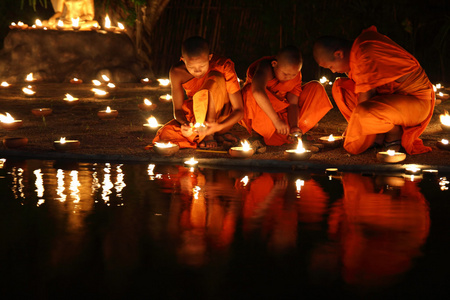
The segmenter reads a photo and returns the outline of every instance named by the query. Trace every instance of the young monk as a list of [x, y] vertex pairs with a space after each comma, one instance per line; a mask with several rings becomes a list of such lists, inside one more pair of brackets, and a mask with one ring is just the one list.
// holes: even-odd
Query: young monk
[[[243, 106], [241, 92], [233, 62], [229, 59], [210, 54], [209, 46], [205, 39], [195, 36], [185, 40], [182, 45], [182, 54], [181, 61], [173, 66], [170, 71], [170, 77], [173, 102], [174, 119], [161, 128], [154, 139], [153, 143], [160, 141], [170, 141], [177, 144], [182, 148], [212, 148], [218, 146], [217, 140], [235, 143], [239, 140], [227, 131], [243, 118]], [[195, 123], [204, 124], [204, 127], [194, 128]], [[186, 92], [187, 99], [183, 98]]]
[[400, 46], [387, 37], [377, 32], [376, 28], [372, 26], [366, 30], [353, 42], [334, 37], [321, 37], [315, 43], [313, 52], [316, 62], [322, 67], [327, 68], [336, 73], [347, 73], [349, 78], [341, 78], [335, 81], [332, 90], [333, 97], [341, 112], [348, 122], [344, 147], [350, 154], [358, 154], [377, 144], [384, 144], [385, 148], [399, 151], [401, 146], [410, 154], [417, 154], [431, 151], [430, 147], [424, 146], [419, 136], [424, 131], [432, 116], [435, 100], [432, 84], [417, 60]]
[[301, 136], [315, 126], [318, 121], [333, 107], [323, 87], [319, 82], [313, 81], [302, 86], [302, 79], [301, 70], [303, 61], [299, 49], [293, 46], [287, 46], [279, 51], [276, 56], [264, 57], [253, 63], [247, 70], [247, 79], [242, 91], [244, 102], [244, 118], [241, 122], [253, 136], [249, 139], [254, 147], [265, 149], [265, 145], [258, 140], [258, 135], [262, 136], [266, 145], [277, 146], [292, 142], [291, 135]]

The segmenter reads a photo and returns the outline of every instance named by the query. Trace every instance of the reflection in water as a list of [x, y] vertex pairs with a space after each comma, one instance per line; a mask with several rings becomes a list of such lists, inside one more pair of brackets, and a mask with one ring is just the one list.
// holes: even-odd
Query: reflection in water
[[[23, 283], [31, 288], [44, 285], [50, 290], [47, 280], [57, 282], [51, 287], [63, 290], [74, 287], [74, 282], [80, 283], [85, 291], [96, 290], [97, 294], [125, 296], [128, 289], [151, 282], [161, 282], [175, 274], [195, 289], [217, 290], [218, 295], [230, 288], [221, 282], [241, 282], [244, 287], [252, 277], [262, 292], [266, 287], [261, 282], [277, 282], [283, 285], [287, 275], [298, 284], [298, 292], [310, 285], [324, 287], [343, 283], [339, 290], [365, 292], [384, 289], [398, 284], [415, 268], [413, 261], [423, 255], [422, 250], [429, 235], [430, 225], [429, 206], [415, 181], [399, 176], [363, 176], [356, 174], [294, 174], [208, 169], [169, 165], [128, 165], [105, 163], [54, 164], [50, 162], [28, 161], [15, 164], [1, 159], [1, 165], [0, 188], [8, 192], [13, 206], [5, 204], [0, 213], [0, 258], [9, 264], [2, 270], [12, 279], [4, 284], [24, 281], [22, 272], [36, 274]], [[448, 197], [448, 180], [444, 177], [436, 177], [433, 183], [439, 192]], [[178, 284], [167, 284], [159, 290], [183, 289]], [[31, 248], [39, 253], [30, 255]], [[17, 267], [22, 273], [12, 272]]]

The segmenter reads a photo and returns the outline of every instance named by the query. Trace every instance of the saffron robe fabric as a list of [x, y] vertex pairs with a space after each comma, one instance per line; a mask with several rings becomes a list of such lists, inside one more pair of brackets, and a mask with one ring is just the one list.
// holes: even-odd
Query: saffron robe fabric
[[[233, 62], [229, 59], [213, 55], [210, 63], [208, 72], [201, 78], [193, 78], [182, 84], [187, 96], [181, 109], [185, 112], [186, 118], [189, 122], [194, 124], [197, 122], [204, 123], [208, 107], [208, 102], [210, 96], [214, 99], [215, 109], [215, 120], [219, 123], [225, 119], [231, 114], [232, 110], [228, 94], [233, 94], [241, 90], [239, 85]], [[189, 137], [184, 137], [181, 132], [181, 125], [174, 119], [165, 124], [157, 133], [152, 143], [163, 141], [169, 141], [177, 144], [182, 148], [196, 148], [201, 139], [195, 134]]]
[[[363, 32], [354, 42], [351, 49], [349, 61], [350, 67], [349, 78], [340, 78], [334, 83], [332, 91], [334, 99], [342, 114], [349, 121], [344, 147], [349, 153], [358, 154], [368, 149], [374, 142], [377, 134], [389, 132], [395, 125], [401, 125], [403, 132], [401, 144], [409, 154], [417, 154], [431, 151], [430, 147], [424, 146], [419, 136], [425, 129], [431, 119], [434, 107], [435, 99], [432, 85], [424, 71], [417, 60], [405, 50], [387, 37], [377, 32], [376, 28], [372, 26]], [[375, 88], [378, 95], [358, 105], [358, 94]], [[407, 78], [402, 82], [395, 81], [408, 74]]]
[[[289, 104], [286, 98], [287, 92], [299, 97], [299, 112], [298, 127], [305, 133], [315, 126], [332, 107], [332, 105], [322, 85], [318, 82], [312, 81], [302, 86], [302, 76], [300, 71], [295, 78], [287, 81], [281, 82], [276, 77], [267, 82], [266, 91], [272, 106], [282, 120], [288, 123], [288, 116], [287, 109]], [[254, 98], [252, 91], [252, 79], [260, 62], [267, 60], [273, 61], [276, 57], [264, 57], [251, 64], [247, 71], [247, 79], [242, 91], [244, 106], [244, 117], [241, 123], [251, 134], [252, 129], [263, 137], [266, 145], [278, 146], [290, 142], [288, 136], [278, 134], [272, 122], [265, 112], [261, 109]]]

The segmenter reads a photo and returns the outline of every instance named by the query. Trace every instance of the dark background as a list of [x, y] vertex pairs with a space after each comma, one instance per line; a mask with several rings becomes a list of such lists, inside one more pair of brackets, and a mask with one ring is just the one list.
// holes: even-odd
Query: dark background
[[[157, 76], [167, 77], [170, 66], [179, 60], [181, 40], [193, 35], [200, 35], [209, 40], [213, 52], [230, 57], [235, 63], [239, 77], [244, 78], [246, 69], [250, 63], [262, 56], [275, 54], [280, 47], [293, 43], [302, 49], [305, 61], [302, 73], [305, 81], [319, 78], [323, 75], [333, 78], [330, 72], [318, 67], [312, 57], [311, 48], [315, 39], [322, 35], [335, 35], [353, 40], [364, 29], [372, 25], [416, 56], [433, 82], [450, 82], [450, 0], [415, 1], [399, 0], [384, 1], [368, 0], [305, 0], [301, 1], [285, 0], [281, 1], [265, 0], [171, 0], [165, 8], [152, 33], [145, 38], [152, 50], [147, 54], [151, 61], [151, 67]], [[2, 42], [9, 30], [8, 25], [19, 20], [32, 25], [36, 18], [46, 19], [52, 15], [53, 11], [49, 0], [47, 10], [38, 4], [35, 12], [26, 0], [22, 9], [20, 0], [0, 1], [0, 38]], [[99, 12], [105, 10], [105, 3], [122, 1], [109, 1], [100, 0], [96, 2], [96, 19], [103, 25], [103, 14]], [[123, 1], [129, 4], [130, 0]]]

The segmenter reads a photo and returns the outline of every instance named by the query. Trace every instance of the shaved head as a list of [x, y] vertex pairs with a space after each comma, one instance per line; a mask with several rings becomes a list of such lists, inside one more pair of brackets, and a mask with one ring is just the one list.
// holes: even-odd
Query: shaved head
[[182, 56], [185, 57], [196, 57], [204, 55], [204, 54], [209, 55], [210, 51], [208, 43], [205, 39], [199, 36], [194, 36], [185, 40], [182, 44]]
[[323, 36], [316, 40], [314, 44], [313, 51], [314, 57], [316, 61], [323, 60], [323, 59], [333, 61], [334, 59], [334, 53], [338, 50], [342, 50], [347, 51], [351, 48], [352, 42], [345, 39], [340, 38], [331, 36]]
[[276, 56], [278, 63], [284, 65], [284, 64], [294, 66], [301, 66], [303, 62], [302, 54], [298, 48], [294, 46], [286, 46], [279, 51]]

